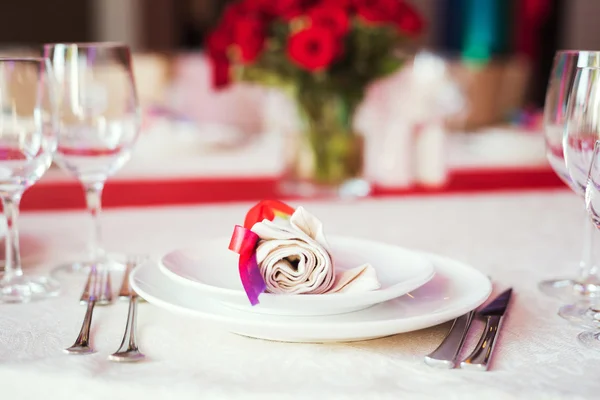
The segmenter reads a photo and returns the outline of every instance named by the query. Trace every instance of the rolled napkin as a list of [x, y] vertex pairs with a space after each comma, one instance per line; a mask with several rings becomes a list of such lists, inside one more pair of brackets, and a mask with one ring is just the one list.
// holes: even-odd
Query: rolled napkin
[[256, 258], [268, 292], [276, 294], [318, 294], [340, 292], [356, 292], [380, 289], [380, 285], [373, 267], [367, 264], [348, 270], [336, 271], [334, 261], [330, 255], [329, 246], [324, 235], [322, 222], [302, 207], [298, 207], [289, 219], [276, 219], [272, 221], [266, 219], [253, 225], [251, 230], [259, 236], [260, 240], [256, 250]]

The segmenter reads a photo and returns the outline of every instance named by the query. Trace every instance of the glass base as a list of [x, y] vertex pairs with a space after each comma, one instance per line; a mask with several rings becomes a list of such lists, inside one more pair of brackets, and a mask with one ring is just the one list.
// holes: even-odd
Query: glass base
[[53, 279], [46, 277], [30, 277], [22, 276], [14, 277], [6, 282], [0, 282], [0, 303], [24, 303], [44, 299], [58, 295], [60, 290], [60, 284]]
[[579, 333], [578, 338], [579, 342], [588, 348], [598, 350], [600, 351], [600, 333], [589, 331]]
[[589, 329], [600, 329], [600, 305], [594, 305], [589, 303], [581, 303], [562, 306], [559, 310], [558, 314], [564, 319], [577, 326]]
[[[51, 276], [57, 279], [59, 278], [71, 276], [79, 276], [88, 275], [90, 271], [91, 262], [76, 262], [60, 265], [54, 268], [51, 272]], [[125, 269], [125, 261], [124, 257], [120, 257], [117, 255], [111, 255], [101, 263], [101, 268], [107, 268], [111, 272], [117, 271], [122, 273]]]
[[584, 283], [571, 279], [556, 279], [543, 281], [538, 284], [540, 291], [549, 296], [568, 302], [575, 302], [592, 298], [600, 298], [600, 284]]
[[372, 188], [369, 182], [361, 178], [352, 178], [338, 185], [321, 185], [310, 181], [292, 180], [284, 180], [279, 185], [279, 191], [282, 196], [289, 197], [312, 198], [330, 198], [332, 197], [350, 199], [367, 197], [371, 192]]

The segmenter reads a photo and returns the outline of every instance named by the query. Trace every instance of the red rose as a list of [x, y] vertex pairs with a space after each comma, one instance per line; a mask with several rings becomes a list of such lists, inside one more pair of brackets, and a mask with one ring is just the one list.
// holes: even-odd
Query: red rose
[[350, 10], [352, 9], [354, 4], [354, 0], [321, 0], [320, 4], [318, 5], [327, 6], [332, 6], [341, 8], [345, 10]]
[[228, 31], [222, 28], [218, 28], [209, 34], [206, 41], [206, 47], [209, 55], [214, 56], [225, 56], [228, 48], [232, 41], [231, 36]]
[[241, 18], [236, 25], [234, 31], [234, 41], [238, 43], [246, 41], [263, 41], [265, 36], [265, 30], [264, 24], [259, 18], [251, 16], [246, 16], [248, 17]]
[[303, 15], [304, 11], [303, 10], [299, 8], [294, 8], [296, 9], [291, 9], [284, 12], [283, 14], [279, 15], [280, 18], [287, 22], [289, 22], [295, 18], [299, 17], [299, 16]]
[[395, 21], [399, 14], [400, 10], [400, 0], [354, 0], [354, 4], [358, 15], [362, 20], [368, 23], [375, 23], [375, 24]]
[[349, 28], [349, 18], [346, 12], [341, 8], [331, 6], [323, 5], [312, 8], [308, 11], [308, 15], [311, 22], [311, 26], [324, 28], [329, 30], [332, 32], [338, 37], [344, 36], [347, 32]]
[[248, 11], [251, 12], [264, 13], [268, 13], [268, 11], [271, 7], [271, 3], [270, 0], [244, 0], [242, 3], [244, 8]]
[[338, 52], [338, 41], [334, 34], [329, 30], [321, 27], [311, 27], [300, 31], [290, 36], [288, 43], [288, 55], [294, 64], [311, 71], [315, 71], [323, 69], [329, 66], [334, 60]]
[[243, 3], [232, 3], [226, 7], [223, 13], [222, 18], [222, 25], [226, 27], [233, 27], [241, 19], [247, 16], [250, 12], [247, 6]]
[[421, 33], [425, 26], [425, 22], [419, 13], [413, 8], [409, 5], [405, 3], [401, 3], [399, 14], [396, 20], [396, 24], [400, 32], [407, 34], [411, 36], [415, 36]]
[[247, 16], [238, 20], [238, 21], [234, 29], [234, 43], [239, 50], [240, 62], [244, 64], [253, 62], [258, 56], [264, 47], [265, 38], [264, 23], [257, 17]]
[[300, 12], [304, 9], [304, 0], [272, 0], [271, 3], [271, 7], [272, 13], [276, 16], [282, 17], [291, 15], [291, 13]]
[[212, 84], [215, 89], [219, 89], [227, 86], [230, 82], [230, 65], [228, 59], [225, 57], [209, 57], [209, 62], [212, 72]]

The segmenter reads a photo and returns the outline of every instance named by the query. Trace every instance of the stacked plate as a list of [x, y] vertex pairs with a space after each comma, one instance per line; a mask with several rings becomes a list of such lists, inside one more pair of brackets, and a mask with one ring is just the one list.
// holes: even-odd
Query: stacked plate
[[451, 320], [481, 305], [491, 293], [491, 284], [487, 277], [468, 265], [443, 257], [414, 251], [388, 244], [353, 238], [329, 236], [329, 240], [337, 269], [369, 263], [376, 269], [381, 286], [380, 290], [357, 293], [340, 293], [316, 295], [279, 295], [264, 293], [260, 295], [260, 305], [250, 306], [239, 279], [236, 254], [228, 250], [229, 238], [222, 238], [203, 242], [193, 249], [176, 250], [167, 254], [158, 262], [153, 261], [140, 266], [131, 275], [132, 287], [147, 301], [159, 307], [205, 320], [233, 333], [263, 339], [294, 342], [325, 342], [366, 340], [429, 327]]

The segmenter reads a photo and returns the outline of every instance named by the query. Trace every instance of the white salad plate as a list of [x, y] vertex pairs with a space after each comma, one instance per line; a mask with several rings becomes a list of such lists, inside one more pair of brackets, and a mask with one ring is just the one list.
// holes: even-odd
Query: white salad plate
[[435, 265], [436, 275], [432, 280], [409, 294], [357, 312], [325, 316], [286, 316], [252, 313], [225, 306], [208, 294], [202, 295], [193, 287], [168, 278], [155, 260], [138, 266], [131, 274], [132, 288], [149, 303], [172, 312], [194, 317], [204, 322], [200, 326], [210, 323], [216, 327], [240, 335], [269, 340], [293, 342], [340, 342], [372, 339], [422, 329], [449, 321], [481, 305], [490, 296], [492, 285], [486, 276], [468, 265], [440, 256], [426, 255]]
[[299, 315], [306, 316], [331, 315], [357, 311], [401, 296], [417, 288], [432, 279], [435, 273], [432, 262], [421, 254], [398, 246], [361, 239], [331, 236], [328, 240], [336, 270], [350, 269], [368, 263], [375, 269], [381, 288], [376, 290], [358, 292], [305, 295], [287, 295], [263, 293], [259, 296], [260, 305], [251, 306], [240, 281], [238, 269], [238, 255], [228, 249], [229, 238], [220, 238], [200, 243], [194, 248], [172, 251], [164, 256], [159, 264], [165, 274], [178, 283], [194, 288], [197, 294], [206, 296], [221, 302], [227, 306], [251, 312], [280, 315]]

